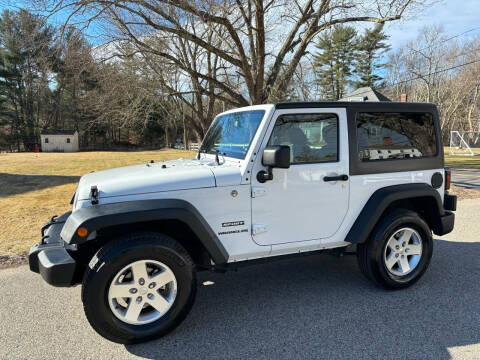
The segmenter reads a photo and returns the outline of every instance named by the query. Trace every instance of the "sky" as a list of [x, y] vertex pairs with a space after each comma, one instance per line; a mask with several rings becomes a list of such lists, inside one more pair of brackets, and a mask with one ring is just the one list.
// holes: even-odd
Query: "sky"
[[[415, 39], [424, 26], [437, 25], [443, 25], [445, 36], [454, 36], [469, 31], [458, 39], [480, 35], [480, 0], [440, 0], [436, 4], [412, 18], [404, 19], [397, 22], [386, 23], [385, 30], [390, 37], [389, 41], [393, 50], [410, 41]], [[0, 0], [0, 10], [7, 8], [27, 7], [31, 0]], [[93, 25], [87, 31], [89, 41], [94, 45], [99, 45], [102, 40], [97, 34], [101, 31]], [[50, 19], [51, 23], [57, 25], [61, 24], [67, 15], [64, 12]]]
[[420, 31], [424, 26], [439, 25], [443, 26], [444, 31], [447, 37], [456, 35], [472, 29], [476, 29], [461, 36], [459, 39], [480, 35], [480, 0], [445, 0], [431, 7], [421, 14], [412, 19], [404, 20], [386, 25], [385, 30], [390, 37], [389, 41], [393, 49], [396, 49], [402, 45], [416, 38]]

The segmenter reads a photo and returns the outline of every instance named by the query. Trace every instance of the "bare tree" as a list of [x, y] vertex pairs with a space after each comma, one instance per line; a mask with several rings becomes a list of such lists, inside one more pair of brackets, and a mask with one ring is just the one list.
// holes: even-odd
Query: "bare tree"
[[[219, 89], [222, 95], [215, 93], [215, 97], [239, 105], [257, 104], [284, 98], [300, 62], [316, 35], [336, 24], [355, 22], [371, 22], [382, 23], [400, 19], [407, 11], [422, 5], [426, 1], [404, 0], [375, 0], [368, 2], [360, 0], [273, 0], [265, 1], [255, 0], [217, 1], [207, 0], [199, 1], [177, 0], [44, 0], [52, 12], [69, 10], [72, 19], [79, 14], [88, 14], [87, 22], [101, 19], [110, 21], [127, 37], [141, 47], [176, 64], [179, 68], [209, 83], [208, 90]], [[214, 77], [208, 66], [186, 68], [184, 63], [170, 52], [150, 47], [146, 39], [153, 34], [162, 37], [168, 36], [195, 44], [200, 49], [224, 62], [229, 68], [227, 78]], [[241, 82], [240, 87], [229, 82], [235, 72]], [[211, 38], [195, 31], [208, 28], [212, 33]]]
[[477, 130], [477, 119], [480, 119], [480, 103], [479, 98], [480, 80], [480, 37], [469, 40], [459, 41], [453, 41], [445, 36], [441, 27], [436, 26], [423, 29], [417, 39], [394, 52], [390, 53], [387, 77], [387, 88], [391, 97], [396, 100], [400, 100], [400, 94], [407, 93], [410, 101], [435, 103], [439, 108], [441, 119], [441, 125], [447, 140], [450, 130]]

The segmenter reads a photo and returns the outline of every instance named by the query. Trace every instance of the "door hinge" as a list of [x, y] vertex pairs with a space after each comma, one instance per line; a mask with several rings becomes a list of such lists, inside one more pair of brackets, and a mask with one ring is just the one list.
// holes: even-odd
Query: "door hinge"
[[254, 198], [266, 195], [266, 189], [263, 187], [252, 187], [251, 193], [251, 197]]
[[255, 235], [262, 233], [267, 232], [267, 226], [263, 224], [253, 224], [252, 227], [252, 234]]

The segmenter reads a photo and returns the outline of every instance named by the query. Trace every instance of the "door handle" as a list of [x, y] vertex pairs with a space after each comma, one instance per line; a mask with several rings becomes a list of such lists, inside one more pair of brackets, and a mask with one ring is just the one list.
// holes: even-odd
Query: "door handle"
[[322, 179], [326, 182], [333, 181], [347, 181], [348, 179], [348, 175], [344, 174], [345, 175], [331, 176], [326, 176]]

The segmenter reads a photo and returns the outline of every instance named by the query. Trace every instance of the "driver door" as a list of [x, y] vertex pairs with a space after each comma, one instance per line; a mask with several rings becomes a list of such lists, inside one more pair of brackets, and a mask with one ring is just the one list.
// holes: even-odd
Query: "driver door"
[[[318, 109], [278, 110], [274, 115], [261, 148], [274, 145], [289, 145], [291, 152], [291, 164], [289, 169], [273, 168], [273, 180], [261, 183], [252, 175], [252, 238], [258, 245], [269, 245], [327, 238], [332, 237], [338, 230], [348, 209], [349, 191], [349, 180], [329, 181], [331, 176], [348, 175], [348, 141], [346, 115], [345, 109]], [[265, 169], [258, 156], [254, 167], [253, 174]]]

